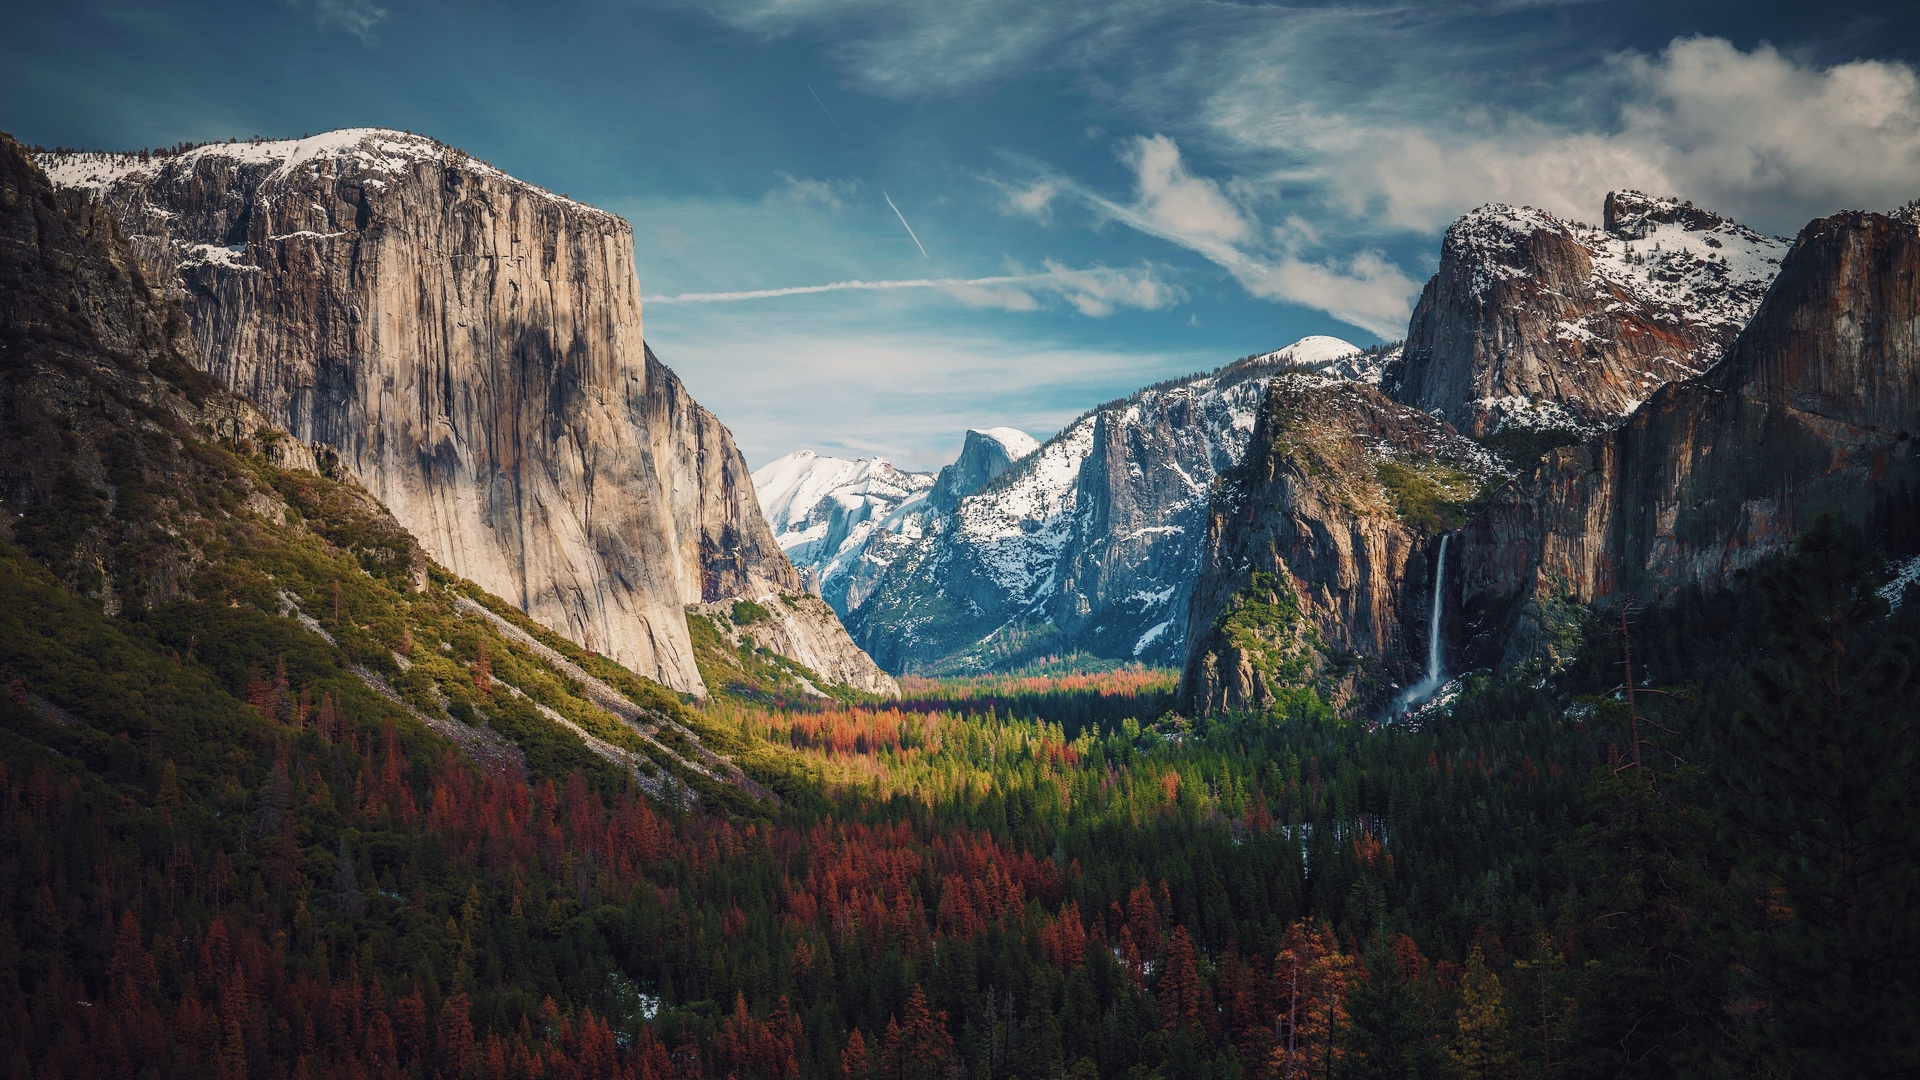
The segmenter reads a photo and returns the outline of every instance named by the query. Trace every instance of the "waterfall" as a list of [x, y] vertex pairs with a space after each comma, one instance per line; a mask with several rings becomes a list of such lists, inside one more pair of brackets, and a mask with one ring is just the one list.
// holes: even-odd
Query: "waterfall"
[[1417, 683], [1405, 690], [1396, 705], [1395, 714], [1402, 714], [1425, 702], [1437, 691], [1444, 681], [1444, 672], [1442, 664], [1442, 619], [1446, 553], [1449, 537], [1443, 534], [1439, 545], [1430, 617], [1428, 655], [1424, 677]]

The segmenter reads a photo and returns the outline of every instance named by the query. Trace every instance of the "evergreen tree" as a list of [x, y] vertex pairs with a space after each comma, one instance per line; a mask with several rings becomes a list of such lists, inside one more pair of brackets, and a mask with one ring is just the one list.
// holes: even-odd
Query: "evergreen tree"
[[1519, 1058], [1513, 1047], [1503, 988], [1498, 976], [1487, 967], [1483, 951], [1477, 944], [1471, 951], [1461, 982], [1455, 1016], [1455, 1033], [1445, 1050], [1455, 1075], [1474, 1080], [1490, 1080], [1515, 1076]]
[[1421, 959], [1409, 940], [1391, 941], [1383, 931], [1375, 933], [1364, 955], [1364, 976], [1356, 981], [1347, 1001], [1352, 1020], [1340, 1039], [1345, 1050], [1335, 1075], [1354, 1080], [1400, 1080], [1438, 1075], [1447, 1062], [1440, 1041], [1442, 1023], [1433, 982], [1421, 978]]
[[1835, 518], [1823, 515], [1801, 539], [1790, 562], [1758, 582], [1769, 619], [1771, 658], [1751, 668], [1752, 700], [1736, 717], [1739, 757], [1730, 774], [1732, 819], [1744, 853], [1768, 891], [1770, 918], [1746, 938], [1744, 954], [1760, 997], [1763, 1046], [1786, 1068], [1800, 1076], [1909, 1076], [1920, 1063], [1920, 789], [1914, 641], [1888, 632], [1886, 602], [1875, 593], [1877, 563]]

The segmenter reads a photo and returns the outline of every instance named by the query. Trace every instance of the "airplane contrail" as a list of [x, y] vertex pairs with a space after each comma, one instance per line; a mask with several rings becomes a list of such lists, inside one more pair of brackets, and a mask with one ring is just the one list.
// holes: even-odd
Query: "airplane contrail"
[[910, 279], [873, 281], [851, 280], [824, 284], [728, 292], [688, 293], [650, 298], [644, 302], [655, 304], [680, 304], [742, 301], [851, 290], [872, 291], [901, 289], [1020, 284], [1033, 284], [1049, 276], [1040, 274], [1028, 274], [973, 278]]
[[918, 239], [911, 227], [890, 197], [883, 189], [883, 197], [899, 218], [920, 251], [924, 258], [930, 258], [924, 246]]
[[802, 84], [807, 86], [810, 94], [836, 129], [844, 137], [848, 137], [843, 129], [838, 125], [837, 120], [833, 117], [817, 94], [809, 84]]

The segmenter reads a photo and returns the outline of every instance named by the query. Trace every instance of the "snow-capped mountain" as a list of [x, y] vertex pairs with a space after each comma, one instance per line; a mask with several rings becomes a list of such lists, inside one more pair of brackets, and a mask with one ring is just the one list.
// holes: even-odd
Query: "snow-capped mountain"
[[959, 458], [940, 471], [929, 497], [931, 504], [941, 512], [951, 512], [961, 499], [996, 479], [1015, 463], [1040, 449], [1040, 443], [1024, 432], [1007, 427], [968, 430]]
[[1092, 410], [945, 513], [928, 514], [922, 535], [897, 552], [865, 601], [852, 609], [847, 620], [857, 639], [889, 670], [987, 667], [1037, 656], [1078, 651], [1110, 658], [1177, 664], [1184, 650], [1187, 612], [1214, 479], [1243, 455], [1270, 376], [1291, 369], [1319, 373], [1362, 355], [1362, 349], [1337, 339], [1311, 338], [1274, 352], [1250, 357], [1211, 373], [1169, 381]]
[[1002, 475], [1016, 462], [1041, 448], [1038, 440], [1010, 426], [967, 430], [960, 456], [936, 475], [899, 470], [884, 459], [839, 459], [802, 450], [774, 461], [753, 474], [756, 492], [785, 552], [835, 610], [843, 615], [862, 605], [893, 561], [964, 498]]
[[[936, 482], [932, 474], [900, 470], [882, 458], [843, 459], [819, 455], [804, 449], [773, 461], [752, 474], [755, 490], [779, 544], [792, 562], [838, 612], [859, 604], [884, 564], [873, 565], [865, 557], [876, 530], [909, 531], [916, 537], [929, 492]], [[893, 546], [882, 536], [881, 550]]]
[[1447, 230], [1439, 268], [1415, 308], [1402, 361], [1392, 366], [1382, 385], [1392, 397], [1445, 418], [1472, 437], [1490, 437], [1505, 428], [1561, 430], [1586, 437], [1619, 423], [1663, 384], [1700, 373], [1714, 364], [1750, 318], [1773, 280], [1789, 245], [1687, 203], [1622, 190], [1607, 197], [1602, 229], [1561, 220], [1541, 210], [1492, 203], [1462, 217]]

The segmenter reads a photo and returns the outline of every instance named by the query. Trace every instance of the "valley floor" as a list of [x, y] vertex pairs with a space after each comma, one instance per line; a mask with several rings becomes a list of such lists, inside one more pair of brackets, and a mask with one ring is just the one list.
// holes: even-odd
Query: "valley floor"
[[[1765, 855], [1819, 827], [1735, 805], [1734, 789], [1805, 800], [1797, 785], [1858, 783], [1764, 754], [1798, 699], [1795, 652], [1755, 691], [1740, 666], [1804, 624], [1806, 565], [1737, 597], [1698, 598], [1644, 615], [1632, 629], [1648, 685], [1633, 714], [1618, 696], [1620, 642], [1594, 621], [1569, 668], [1531, 681], [1470, 680], [1449, 711], [1390, 728], [1346, 720], [1297, 698], [1286, 713], [1192, 721], [1166, 712], [1174, 677], [1156, 669], [908, 682], [902, 699], [818, 698], [748, 685], [694, 710], [576, 649], [487, 615], [449, 578], [418, 592], [327, 587], [353, 575], [316, 548], [275, 575], [318, 620], [243, 603], [179, 602], [128, 618], [104, 615], [9, 544], [0, 551], [0, 819], [0, 1038], [12, 1076], [1242, 1076], [1822, 1074], [1837, 1064], [1899, 1069], [1912, 1028], [1911, 913], [1892, 909], [1912, 864], [1858, 879], [1851, 933], [1805, 899], [1825, 880]], [[1887, 854], [1913, 851], [1911, 795], [1872, 787], [1857, 825]], [[1854, 705], [1912, 719], [1915, 697], [1880, 651], [1857, 660], [1887, 677]], [[1841, 633], [1904, 643], [1917, 613], [1875, 614], [1867, 604]], [[367, 653], [388, 637], [389, 697], [369, 689]], [[1912, 771], [1911, 731], [1907, 737], [1870, 768]], [[1874, 739], [1839, 715], [1831, 739]]]

